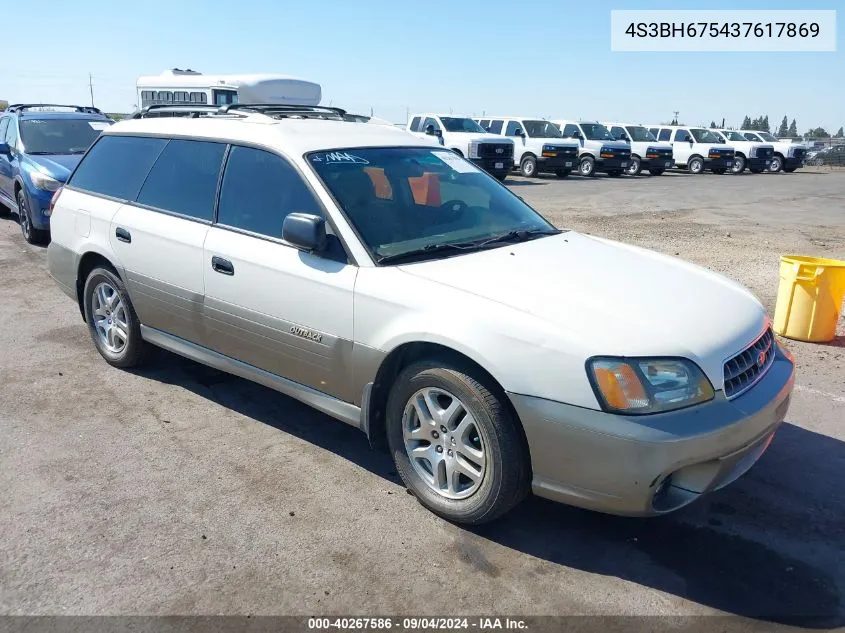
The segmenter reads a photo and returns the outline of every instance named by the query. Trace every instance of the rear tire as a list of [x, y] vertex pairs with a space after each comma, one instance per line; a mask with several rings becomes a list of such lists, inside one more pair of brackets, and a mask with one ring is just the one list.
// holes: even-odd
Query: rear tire
[[584, 156], [580, 161], [578, 170], [580, 175], [586, 177], [591, 177], [596, 175], [595, 166], [595, 160], [590, 156]]
[[538, 175], [536, 157], [529, 155], [523, 158], [520, 164], [520, 174], [525, 177], [537, 177]]
[[83, 294], [85, 317], [94, 344], [107, 363], [117, 368], [130, 368], [142, 364], [149, 354], [150, 346], [141, 338], [140, 323], [122, 280], [110, 269], [99, 267], [92, 270], [85, 283]]
[[663, 174], [664, 173], [664, 169], [651, 169], [650, 168], [649, 173], [654, 176], [659, 176]]
[[568, 177], [571, 173], [571, 169], [559, 169], [555, 171], [555, 173], [558, 178], [564, 178]]
[[471, 525], [488, 522], [511, 510], [528, 495], [530, 483], [530, 464], [519, 424], [492, 385], [486, 384], [487, 379], [474, 370], [432, 359], [411, 364], [400, 373], [391, 389], [386, 410], [387, 438], [397, 471], [410, 492], [429, 510], [449, 521]]
[[704, 169], [704, 162], [702, 158], [697, 156], [693, 156], [688, 160], [687, 167], [688, 171], [692, 174], [698, 175], [702, 173]]

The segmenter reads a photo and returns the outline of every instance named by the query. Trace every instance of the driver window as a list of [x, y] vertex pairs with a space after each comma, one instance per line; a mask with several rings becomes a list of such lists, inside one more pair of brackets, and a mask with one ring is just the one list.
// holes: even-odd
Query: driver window
[[616, 139], [620, 139], [625, 132], [621, 127], [617, 126], [613, 126], [610, 131], [611, 131], [612, 136]]
[[516, 136], [516, 131], [522, 128], [521, 127], [518, 121], [509, 121], [506, 126], [505, 133], [506, 136]]
[[576, 133], [580, 131], [577, 126], [573, 124], [565, 124], [563, 132], [563, 136], [569, 138], [575, 138]]
[[691, 140], [691, 137], [688, 131], [684, 130], [677, 130], [675, 134], [675, 142], [687, 142]]
[[437, 120], [431, 117], [427, 117], [423, 123], [421, 131], [426, 131], [429, 125], [432, 125], [435, 131], [440, 130], [441, 128]]

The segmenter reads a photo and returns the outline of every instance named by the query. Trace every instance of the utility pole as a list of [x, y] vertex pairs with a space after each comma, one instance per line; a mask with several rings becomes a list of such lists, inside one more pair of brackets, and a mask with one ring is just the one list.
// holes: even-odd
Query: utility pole
[[674, 115], [674, 120], [673, 118], [674, 124], [675, 125], [679, 125], [678, 117], [679, 113], [679, 111], [673, 111]]
[[94, 100], [93, 89], [92, 76], [90, 72], [89, 73], [89, 89], [91, 101], [91, 106], [94, 107]]

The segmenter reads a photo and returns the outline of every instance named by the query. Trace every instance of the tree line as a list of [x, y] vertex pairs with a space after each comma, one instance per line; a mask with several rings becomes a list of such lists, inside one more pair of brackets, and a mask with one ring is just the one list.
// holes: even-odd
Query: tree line
[[[762, 115], [753, 119], [747, 115], [744, 118], [740, 129], [745, 129], [772, 133], [768, 115]], [[798, 132], [798, 127], [795, 117], [789, 122], [787, 116], [784, 116], [780, 124], [774, 134], [779, 137], [787, 137], [796, 138], [802, 136]], [[822, 127], [810, 128], [803, 136], [810, 138], [841, 138], [845, 137], [845, 130], [841, 126], [836, 133], [832, 135]], [[712, 122], [711, 125], [716, 126]]]

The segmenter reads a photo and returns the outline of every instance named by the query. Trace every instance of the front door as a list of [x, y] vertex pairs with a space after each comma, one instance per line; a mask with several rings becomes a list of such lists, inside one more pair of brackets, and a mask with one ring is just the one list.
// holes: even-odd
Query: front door
[[693, 138], [689, 131], [684, 129], [679, 129], [674, 131], [672, 146], [673, 146], [673, 155], [677, 163], [682, 164], [686, 164], [693, 151]]
[[344, 400], [353, 402], [360, 394], [350, 394], [351, 367], [349, 363], [353, 338], [353, 291], [358, 268], [339, 258], [330, 258], [303, 252], [282, 241], [282, 225], [287, 213], [299, 212], [323, 215], [322, 207], [300, 174], [287, 160], [272, 152], [248, 147], [233, 146], [227, 162], [220, 193], [217, 224], [208, 231], [203, 256], [205, 295], [204, 311], [209, 347], [228, 356]]

